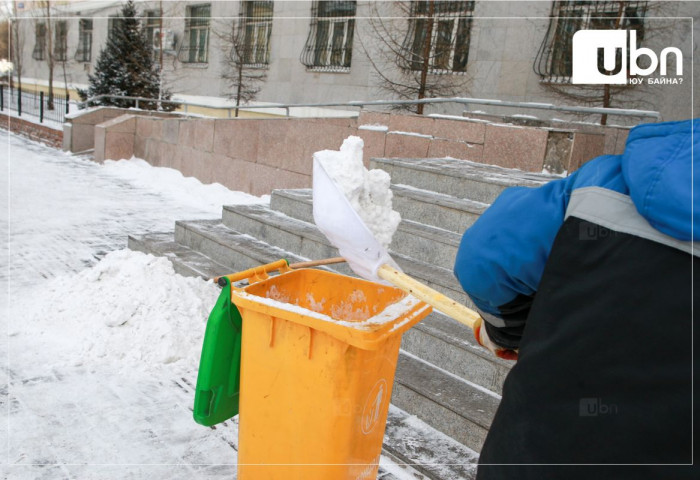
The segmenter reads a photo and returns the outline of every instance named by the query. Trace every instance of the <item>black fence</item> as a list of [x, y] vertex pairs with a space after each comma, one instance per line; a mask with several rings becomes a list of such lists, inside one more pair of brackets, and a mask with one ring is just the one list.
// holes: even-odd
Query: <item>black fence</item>
[[41, 124], [46, 120], [64, 124], [66, 114], [69, 113], [70, 103], [70, 99], [69, 95], [62, 95], [54, 94], [52, 101], [47, 94], [43, 92], [23, 92], [5, 85], [0, 85], [0, 111], [10, 110], [16, 112], [18, 116], [28, 115], [38, 118]]

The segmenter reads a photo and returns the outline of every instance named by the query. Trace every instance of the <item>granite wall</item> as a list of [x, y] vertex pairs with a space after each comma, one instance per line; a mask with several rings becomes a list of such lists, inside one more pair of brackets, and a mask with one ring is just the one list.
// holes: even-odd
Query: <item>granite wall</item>
[[154, 165], [178, 169], [186, 176], [193, 176], [205, 183], [218, 182], [230, 188], [258, 195], [265, 194], [276, 188], [302, 188], [311, 186], [312, 156], [315, 151], [326, 149], [338, 149], [344, 139], [351, 135], [361, 136], [365, 143], [365, 163], [372, 157], [403, 158], [449, 157], [535, 172], [546, 170], [555, 173], [572, 172], [586, 161], [604, 153], [614, 153], [618, 143], [609, 141], [604, 132], [581, 131], [574, 128], [559, 128], [521, 125], [458, 117], [403, 115], [364, 111], [359, 117], [346, 119], [312, 118], [245, 119], [163, 118], [127, 113], [94, 126], [95, 160], [130, 158], [132, 154]]

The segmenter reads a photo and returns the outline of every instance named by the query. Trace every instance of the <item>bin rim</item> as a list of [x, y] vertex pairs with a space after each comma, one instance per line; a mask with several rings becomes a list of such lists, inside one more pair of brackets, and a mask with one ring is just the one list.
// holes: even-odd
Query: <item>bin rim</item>
[[[378, 348], [389, 338], [395, 335], [400, 335], [415, 325], [432, 311], [432, 307], [424, 302], [404, 292], [404, 296], [400, 300], [389, 305], [384, 309], [365, 321], [357, 323], [335, 319], [327, 315], [296, 305], [278, 301], [267, 297], [263, 297], [246, 292], [246, 287], [241, 288], [231, 288], [231, 300], [238, 308], [251, 310], [306, 326], [330, 335], [337, 339], [355, 347], [367, 350], [373, 350]], [[397, 317], [389, 321], [379, 318], [390, 309], [389, 313], [393, 314]], [[307, 269], [298, 269], [292, 271], [281, 273], [280, 276], [302, 271]], [[375, 284], [382, 288], [396, 288], [380, 284]], [[356, 279], [361, 282], [374, 283], [366, 280]], [[371, 319], [376, 319], [374, 324]], [[290, 310], [289, 306], [295, 307]]]

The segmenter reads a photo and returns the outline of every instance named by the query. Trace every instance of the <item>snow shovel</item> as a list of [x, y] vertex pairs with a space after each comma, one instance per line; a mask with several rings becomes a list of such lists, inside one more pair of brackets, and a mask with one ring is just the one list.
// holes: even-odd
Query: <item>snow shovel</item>
[[388, 283], [412, 295], [459, 322], [473, 329], [480, 318], [479, 314], [403, 273], [386, 250], [378, 241], [318, 159], [313, 160], [313, 215], [315, 223], [318, 227], [346, 260], [353, 271], [362, 278], [377, 282]]
[[193, 414], [194, 420], [201, 425], [210, 426], [223, 422], [238, 414], [240, 387], [240, 369], [242, 318], [238, 310], [231, 300], [231, 284], [246, 278], [266, 278], [268, 273], [276, 270], [287, 271], [297, 268], [305, 268], [344, 262], [342, 257], [289, 264], [285, 259], [234, 274], [213, 278], [223, 288], [209, 316], [204, 337], [195, 391]]

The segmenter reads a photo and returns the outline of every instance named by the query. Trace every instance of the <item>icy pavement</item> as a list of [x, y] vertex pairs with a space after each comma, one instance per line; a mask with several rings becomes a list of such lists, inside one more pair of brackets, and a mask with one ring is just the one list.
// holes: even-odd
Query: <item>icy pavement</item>
[[[0, 351], [7, 352], [0, 368], [0, 402], [5, 409], [0, 421], [3, 436], [2, 479], [54, 479], [65, 478], [164, 479], [235, 478], [237, 432], [235, 419], [212, 430], [195, 424], [191, 415], [198, 352], [206, 315], [219, 291], [210, 283], [173, 274], [166, 260], [124, 250], [128, 233], [171, 230], [176, 219], [219, 217], [222, 204], [266, 201], [213, 186], [204, 186], [169, 169], [155, 169], [137, 161], [115, 162], [101, 165], [7, 134], [7, 149], [0, 150], [0, 184], [6, 193], [0, 197], [2, 251], [6, 266], [0, 274], [1, 299], [6, 326], [0, 337]], [[415, 478], [382, 456], [383, 470], [401, 478]]]

